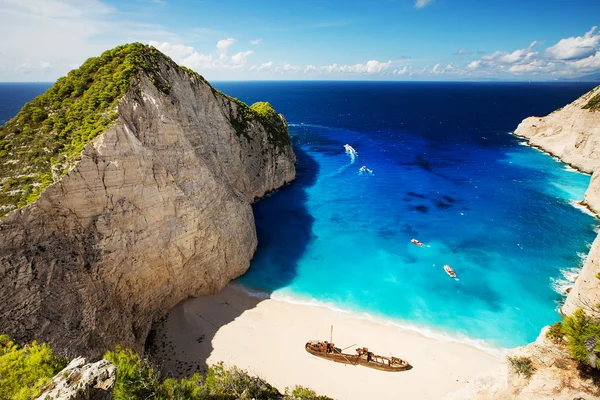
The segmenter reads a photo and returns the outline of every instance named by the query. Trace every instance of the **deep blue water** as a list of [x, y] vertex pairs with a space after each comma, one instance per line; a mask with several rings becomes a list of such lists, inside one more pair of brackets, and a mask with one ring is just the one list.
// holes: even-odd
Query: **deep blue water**
[[[534, 341], [541, 327], [558, 319], [557, 307], [566, 284], [594, 238], [595, 219], [572, 206], [572, 200], [581, 200], [590, 177], [570, 171], [552, 158], [526, 146], [509, 133], [528, 115], [544, 115], [566, 104], [595, 86], [591, 83], [435, 83], [338, 82], [216, 82], [215, 87], [247, 102], [268, 101], [287, 118], [298, 160], [298, 180], [254, 206], [260, 246], [248, 272], [239, 283], [271, 292], [273, 297], [293, 301], [322, 304], [423, 331], [500, 347], [510, 347]], [[0, 123], [14, 115], [23, 103], [47, 88], [48, 84], [0, 84]], [[460, 279], [450, 279], [442, 269], [444, 264], [452, 264]], [[359, 154], [354, 163], [343, 145], [350, 144]], [[411, 237], [424, 242], [423, 248], [410, 244]], [[360, 174], [362, 164], [374, 172]]]
[[[566, 104], [592, 88], [595, 84], [503, 83], [243, 82], [233, 83], [218, 82], [217, 88], [248, 103], [267, 99], [288, 119], [298, 159], [298, 181], [254, 206], [260, 245], [249, 272], [239, 280], [241, 284], [273, 291], [273, 297], [302, 302], [325, 304], [384, 321], [465, 340], [470, 339], [496, 347], [511, 347], [533, 341], [543, 326], [560, 319], [556, 310], [566, 283], [565, 274], [572, 277], [594, 237], [595, 219], [572, 206], [570, 201], [582, 199], [590, 177], [567, 171], [564, 165], [536, 150], [519, 144], [520, 140], [509, 134], [525, 116], [546, 114]], [[452, 264], [460, 279], [450, 279], [442, 269], [444, 264]], [[359, 153], [354, 164], [344, 149], [347, 143]], [[421, 249], [409, 242], [414, 237], [426, 244]], [[360, 174], [359, 168], [365, 164], [374, 174]]]
[[44, 92], [50, 87], [52, 86], [52, 83], [0, 83], [0, 125], [4, 125], [7, 120], [15, 116], [24, 104]]

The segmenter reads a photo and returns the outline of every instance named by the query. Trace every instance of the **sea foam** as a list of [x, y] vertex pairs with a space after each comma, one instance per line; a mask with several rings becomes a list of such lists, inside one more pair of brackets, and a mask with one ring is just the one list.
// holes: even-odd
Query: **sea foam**
[[354, 163], [358, 157], [358, 153], [351, 145], [347, 144], [345, 144], [344, 147], [346, 154], [350, 157], [351, 161], [351, 163]]

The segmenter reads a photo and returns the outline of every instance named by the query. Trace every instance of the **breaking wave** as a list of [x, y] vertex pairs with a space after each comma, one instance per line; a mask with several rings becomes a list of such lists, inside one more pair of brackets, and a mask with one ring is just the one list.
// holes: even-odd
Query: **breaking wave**
[[567, 295], [567, 291], [573, 287], [576, 280], [587, 258], [587, 254], [581, 252], [577, 252], [577, 255], [580, 259], [577, 266], [560, 270], [562, 276], [558, 278], [551, 278], [551, 285], [554, 291], [563, 296]]

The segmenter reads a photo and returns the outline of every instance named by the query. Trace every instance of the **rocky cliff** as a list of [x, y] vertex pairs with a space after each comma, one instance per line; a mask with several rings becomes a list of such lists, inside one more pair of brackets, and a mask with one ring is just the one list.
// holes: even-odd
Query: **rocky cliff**
[[109, 400], [113, 399], [113, 391], [116, 381], [116, 367], [108, 361], [103, 359], [95, 363], [87, 363], [85, 359], [80, 357], [71, 361], [66, 368], [59, 372], [43, 390], [41, 394], [37, 397], [37, 400]]
[[[146, 46], [134, 43], [118, 48], [136, 62], [121, 69], [130, 75], [111, 109], [105, 112], [113, 118], [83, 143], [83, 150], [73, 158], [62, 157], [64, 172], [57, 171], [55, 159], [51, 161], [53, 180], [33, 203], [11, 211], [0, 220], [0, 330], [23, 342], [38, 338], [70, 353], [95, 357], [119, 343], [141, 352], [152, 322], [183, 299], [218, 292], [226, 283], [246, 272], [257, 245], [251, 202], [295, 179], [295, 161], [285, 121], [266, 102], [250, 107], [217, 91], [197, 74], [179, 67], [169, 58]], [[4, 147], [0, 164], [20, 165], [17, 140], [26, 130], [29, 119], [20, 117], [7, 123], [3, 139], [13, 141]], [[60, 138], [70, 125], [44, 124], [44, 117], [54, 119], [53, 102], [47, 101], [37, 134]], [[1, 182], [5, 186], [24, 175], [18, 171], [5, 169]], [[79, 98], [73, 90], [67, 107], [72, 110]], [[88, 80], [94, 80], [93, 67], [86, 64], [91, 70]], [[38, 176], [47, 176], [43, 169]]]
[[[527, 138], [530, 144], [559, 158], [566, 163], [581, 171], [592, 174], [591, 181], [585, 195], [584, 204], [597, 214], [600, 214], [600, 85], [563, 108], [556, 111], [545, 117], [530, 117], [524, 120], [515, 130], [515, 134]], [[571, 314], [579, 307], [583, 307], [590, 312], [592, 307], [600, 302], [600, 280], [596, 276], [600, 271], [600, 237], [596, 237], [583, 268], [577, 279], [562, 308], [562, 313]]]
[[[445, 400], [518, 400], [522, 399], [551, 400], [598, 399], [600, 395], [600, 389], [593, 379], [581, 376], [577, 369], [577, 363], [572, 358], [565, 345], [556, 345], [546, 338], [547, 327], [542, 330], [536, 341], [526, 346], [513, 349], [509, 351], [506, 357], [506, 364], [494, 371], [488, 372], [474, 378], [462, 389], [447, 396]], [[528, 368], [519, 368], [515, 362], [514, 366], [510, 359], [517, 360], [521, 357], [531, 362]]]

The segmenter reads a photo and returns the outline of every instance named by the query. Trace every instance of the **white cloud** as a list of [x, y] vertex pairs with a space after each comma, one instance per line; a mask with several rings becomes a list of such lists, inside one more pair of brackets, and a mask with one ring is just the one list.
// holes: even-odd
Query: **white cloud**
[[536, 74], [544, 72], [550, 72], [557, 66], [553, 63], [547, 63], [541, 60], [537, 60], [526, 64], [513, 65], [508, 69], [511, 73], [519, 75], [520, 74], [531, 73]]
[[497, 51], [490, 55], [482, 57], [468, 64], [467, 69], [474, 73], [523, 75], [556, 76], [565, 75], [574, 76], [578, 74], [595, 72], [600, 70], [600, 34], [595, 34], [596, 28], [595, 26], [582, 36], [565, 38], [561, 40], [541, 53], [533, 50], [538, 42], [532, 42], [527, 48], [516, 50], [512, 52]]
[[468, 64], [467, 68], [473, 70], [475, 70], [481, 67], [483, 63], [482, 60], [475, 60]]
[[[176, 36], [159, 25], [136, 21], [133, 15], [121, 12], [99, 0], [0, 0], [0, 36], [11, 39], [0, 41], [0, 50], [3, 66], [0, 76], [0, 81], [22, 81], [24, 71], [28, 71], [27, 80], [53, 80], [66, 73], [75, 66], [79, 65], [89, 57], [99, 55], [105, 50], [125, 42], [146, 41], [151, 38], [174, 42], [178, 40]], [[29, 69], [19, 68], [24, 64], [30, 65]], [[41, 67], [42, 63], [49, 63], [51, 67]]]
[[592, 56], [595, 54], [600, 40], [600, 34], [594, 34], [597, 28], [596, 25], [582, 36], [565, 38], [560, 40], [557, 44], [546, 49], [545, 54], [548, 58], [556, 60], [577, 60]]
[[371, 60], [364, 64], [346, 65], [339, 67], [339, 71], [344, 72], [363, 73], [372, 74], [379, 73], [389, 68], [392, 64], [391, 60], [386, 62], [380, 62], [376, 60]]
[[261, 43], [262, 39], [263, 38], [258, 38], [260, 39], [250, 40], [250, 44], [255, 45], [257, 45]]
[[593, 55], [584, 59], [578, 60], [571, 63], [572, 66], [578, 70], [580, 70], [583, 72], [591, 72], [600, 70], [600, 51], [598, 51]]
[[241, 52], [237, 53], [231, 57], [231, 60], [233, 64], [239, 68], [244, 67], [247, 62], [247, 58], [251, 53], [252, 55], [253, 51], [244, 51], [246, 52]]
[[527, 48], [516, 50], [510, 53], [502, 51], [497, 51], [490, 55], [482, 57], [481, 60], [490, 64], [500, 64], [509, 65], [526, 62], [539, 53], [533, 52], [532, 49], [538, 42], [534, 41]]
[[180, 44], [172, 44], [165, 42], [149, 41], [148, 43], [160, 51], [168, 55], [172, 58], [178, 60], [184, 59], [192, 55], [195, 51], [193, 47]]
[[229, 47], [235, 43], [237, 41], [233, 38], [229, 38], [227, 39], [219, 40], [217, 43], [217, 49], [222, 53], [227, 53], [229, 49]]
[[469, 49], [463, 49], [465, 48], [461, 49], [460, 49], [455, 52], [454, 51], [454, 55], [468, 55], [472, 53]]
[[284, 71], [292, 71], [296, 72], [301, 70], [301, 67], [295, 66], [291, 64], [287, 63], [282, 67], [283, 72]]
[[410, 74], [410, 67], [406, 66], [402, 67], [404, 68], [398, 69], [394, 69], [392, 73], [396, 75], [405, 75]]
[[171, 57], [176, 62], [197, 71], [203, 73], [204, 70], [241, 70], [245, 68], [249, 57], [254, 52], [249, 50], [237, 53], [229, 57], [227, 53], [231, 45], [236, 42], [233, 38], [217, 41], [214, 51], [210, 53], [203, 53], [199, 52], [193, 47], [180, 44], [173, 44], [166, 42], [161, 42], [151, 41], [149, 44]]
[[434, 1], [432, 0], [416, 0], [414, 7], [417, 8], [423, 8], [432, 3]]
[[211, 69], [216, 67], [216, 61], [213, 60], [212, 54], [208, 54], [208, 55], [196, 52], [195, 52], [180, 61], [175, 61], [194, 70], [201, 71], [205, 69]]
[[271, 70], [272, 66], [273, 66], [273, 62], [271, 61], [267, 62], [266, 62], [259, 65], [257, 69], [259, 71], [267, 71]]
[[426, 74], [441, 75], [445, 74], [462, 75], [466, 73], [465, 69], [457, 66], [452, 63], [450, 63], [444, 66], [440, 63], [437, 63], [430, 71], [426, 68], [421, 71], [422, 74]]

